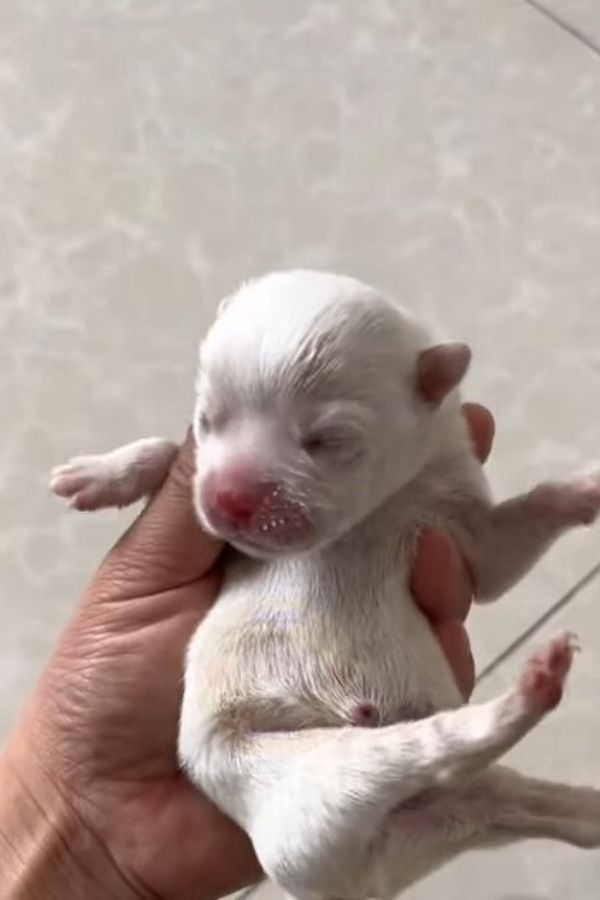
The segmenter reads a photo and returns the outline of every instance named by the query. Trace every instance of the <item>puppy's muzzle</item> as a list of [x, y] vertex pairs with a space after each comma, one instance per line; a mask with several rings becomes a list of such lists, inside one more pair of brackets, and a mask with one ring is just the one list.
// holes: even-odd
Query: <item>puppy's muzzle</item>
[[265, 480], [236, 472], [222, 472], [209, 475], [201, 492], [204, 512], [213, 529], [225, 539], [238, 536], [246, 538], [253, 544], [265, 544], [284, 547], [306, 539], [314, 529], [314, 523], [305, 504], [294, 498], [277, 482]]

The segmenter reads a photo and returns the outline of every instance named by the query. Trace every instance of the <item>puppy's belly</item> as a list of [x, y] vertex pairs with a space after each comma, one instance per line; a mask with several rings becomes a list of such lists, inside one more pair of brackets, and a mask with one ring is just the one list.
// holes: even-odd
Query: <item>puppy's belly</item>
[[425, 623], [412, 622], [409, 629], [396, 628], [385, 619], [381, 622], [373, 622], [361, 633], [348, 635], [338, 634], [330, 642], [318, 641], [311, 649], [309, 640], [306, 654], [300, 654], [295, 662], [300, 694], [305, 703], [326, 710], [335, 719], [335, 723], [375, 727], [396, 722], [422, 718], [438, 710], [458, 706], [462, 701], [447, 662]]
[[204, 709], [204, 717], [220, 720], [239, 732], [286, 730], [350, 725], [371, 727], [424, 717], [438, 710], [458, 706], [462, 700], [444, 656], [426, 622], [409, 597], [394, 597], [393, 603], [376, 605], [357, 622], [352, 616], [329, 615], [311, 616], [287, 603], [285, 617], [269, 615], [266, 619], [237, 601], [235, 611], [228, 609], [230, 599], [226, 591], [195, 636], [188, 662], [187, 683]]

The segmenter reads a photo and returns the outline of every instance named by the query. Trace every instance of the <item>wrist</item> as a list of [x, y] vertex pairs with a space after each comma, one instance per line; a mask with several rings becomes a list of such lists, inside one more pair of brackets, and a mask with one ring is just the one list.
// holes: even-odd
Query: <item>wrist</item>
[[77, 900], [83, 896], [88, 900], [143, 900], [144, 894], [136, 891], [120, 872], [104, 846], [86, 826], [59, 790], [36, 772], [36, 767], [27, 763], [8, 748], [0, 758], [0, 896], [5, 900]]

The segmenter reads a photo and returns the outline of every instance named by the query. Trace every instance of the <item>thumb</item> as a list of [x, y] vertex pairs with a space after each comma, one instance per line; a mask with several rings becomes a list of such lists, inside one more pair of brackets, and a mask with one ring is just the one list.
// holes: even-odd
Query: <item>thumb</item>
[[112, 600], [161, 593], [202, 579], [212, 568], [222, 548], [222, 543], [201, 529], [193, 506], [192, 489], [195, 466], [195, 442], [190, 428], [164, 484], [133, 524], [118, 541], [102, 564], [96, 576], [92, 593], [107, 598], [107, 587]]

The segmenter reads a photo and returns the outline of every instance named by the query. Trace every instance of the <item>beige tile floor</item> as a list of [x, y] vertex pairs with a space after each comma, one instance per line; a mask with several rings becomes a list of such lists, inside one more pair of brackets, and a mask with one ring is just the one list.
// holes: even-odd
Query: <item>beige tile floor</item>
[[[180, 434], [189, 412], [196, 342], [219, 297], [242, 277], [272, 268], [299, 264], [345, 270], [374, 282], [476, 350], [467, 392], [493, 407], [500, 429], [490, 474], [499, 496], [517, 491], [545, 475], [566, 472], [598, 456], [600, 381], [600, 56], [581, 37], [600, 42], [599, 0], [516, 0], [202, 0], [32, 0], [0, 4], [0, 391], [0, 734], [5, 733], [93, 566], [128, 518], [109, 513], [83, 520], [66, 512], [46, 494], [46, 470], [73, 451], [101, 449], [146, 433]], [[468, 856], [418, 888], [409, 896], [513, 900], [589, 900], [600, 889], [600, 855], [529, 843], [516, 850]], [[563, 621], [584, 634], [585, 649], [564, 710], [513, 754], [520, 766], [556, 777], [600, 779], [599, 630], [600, 581], [591, 580], [547, 627], [554, 631]], [[509, 598], [473, 616], [473, 639], [479, 664], [488, 666], [600, 562], [600, 528], [563, 542]], [[496, 668], [481, 690], [496, 689], [514, 670], [520, 650]]]

